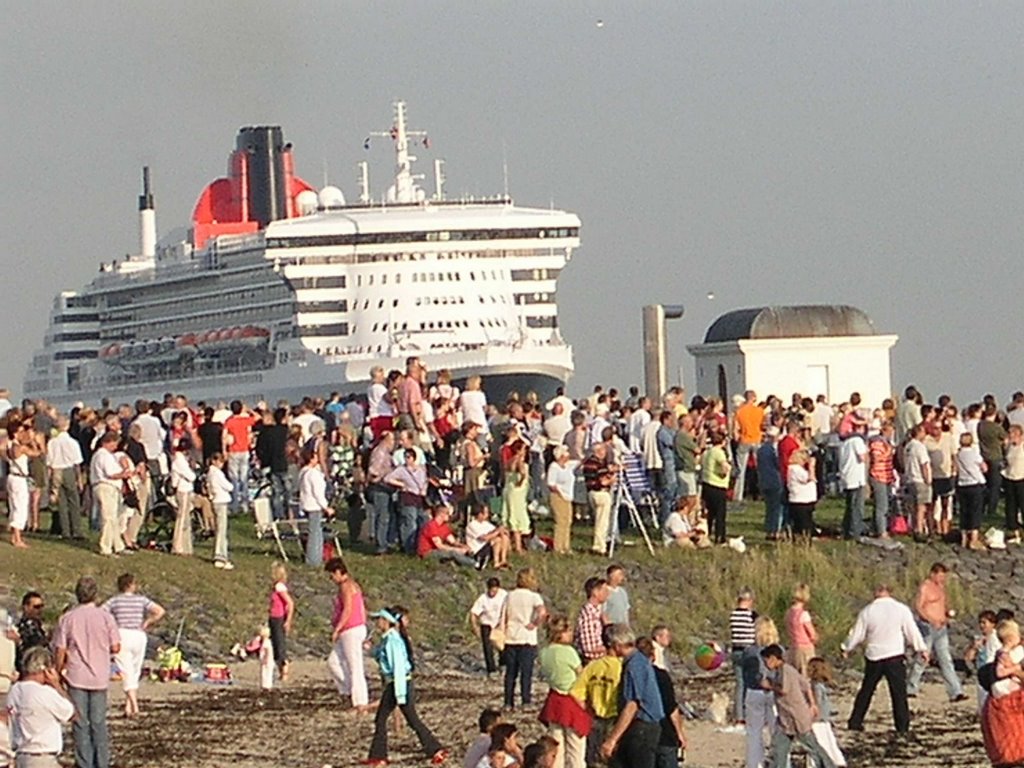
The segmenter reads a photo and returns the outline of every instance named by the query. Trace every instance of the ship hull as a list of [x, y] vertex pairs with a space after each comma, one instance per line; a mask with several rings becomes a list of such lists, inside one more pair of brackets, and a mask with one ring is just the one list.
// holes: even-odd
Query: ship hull
[[[296, 403], [306, 396], [326, 397], [333, 392], [363, 395], [369, 383], [371, 369], [378, 365], [387, 370], [404, 370], [405, 358], [382, 357], [352, 362], [332, 362], [316, 355], [292, 355], [293, 361], [268, 370], [189, 378], [177, 378], [101, 387], [84, 387], [76, 390], [41, 392], [35, 394], [65, 410], [79, 403], [95, 407], [105, 401], [111, 405], [131, 403], [140, 398], [161, 401], [167, 393], [184, 395], [193, 403], [202, 401], [208, 404], [239, 399], [251, 403], [262, 401], [271, 405], [281, 401]], [[457, 386], [463, 387], [468, 378], [475, 375], [482, 377], [482, 386], [490, 402], [505, 402], [513, 392], [525, 396], [532, 391], [543, 399], [551, 398], [558, 387], [564, 385], [573, 372], [571, 347], [564, 347], [509, 350], [495, 348], [433, 356], [421, 354], [420, 359], [427, 367], [429, 381], [442, 369], [448, 370]]]

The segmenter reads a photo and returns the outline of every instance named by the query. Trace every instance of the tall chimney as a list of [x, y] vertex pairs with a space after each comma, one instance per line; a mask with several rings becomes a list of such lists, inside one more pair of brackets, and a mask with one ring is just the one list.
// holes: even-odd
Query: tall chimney
[[248, 185], [249, 219], [258, 222], [264, 227], [271, 222], [288, 216], [287, 203], [287, 186], [282, 129], [278, 126], [251, 126], [240, 129], [236, 143], [236, 150], [248, 153]]
[[140, 254], [143, 258], [154, 258], [156, 245], [156, 228], [154, 198], [151, 190], [150, 177], [150, 170], [147, 165], [143, 170], [143, 194], [139, 196], [139, 220]]

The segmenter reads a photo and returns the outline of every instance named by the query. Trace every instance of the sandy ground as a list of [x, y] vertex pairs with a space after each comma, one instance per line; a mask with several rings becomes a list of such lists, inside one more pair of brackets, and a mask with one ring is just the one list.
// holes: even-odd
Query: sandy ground
[[[233, 665], [233, 685], [143, 683], [142, 691], [143, 716], [129, 721], [120, 714], [121, 689], [112, 684], [111, 727], [115, 761], [117, 767], [168, 768], [172, 766], [259, 768], [282, 766], [318, 768], [358, 765], [365, 756], [373, 729], [373, 717], [355, 715], [328, 684], [324, 663], [312, 661], [295, 662], [292, 680], [270, 692], [259, 692], [254, 661]], [[921, 697], [912, 701], [913, 739], [894, 740], [887, 690], [880, 685], [863, 733], [848, 733], [844, 727], [858, 683], [854, 678], [838, 685], [832, 696], [839, 713], [837, 735], [851, 766], [886, 768], [893, 766], [968, 768], [988, 766], [976, 721], [973, 683], [966, 686], [972, 700], [955, 705], [948, 702], [937, 676], [927, 683]], [[464, 749], [476, 736], [475, 720], [482, 707], [501, 703], [501, 681], [454, 673], [446, 675], [423, 674], [418, 680], [418, 708], [424, 721], [453, 752], [449, 765], [460, 765]], [[743, 766], [744, 734], [722, 732], [709, 721], [687, 721], [689, 744], [685, 765], [706, 767]], [[732, 678], [725, 675], [685, 680], [678, 686], [684, 698], [700, 711], [707, 707], [714, 691], [729, 692]], [[391, 764], [406, 766], [428, 764], [407, 726], [391, 737]], [[542, 732], [535, 707], [513, 714], [525, 743]], [[542, 700], [544, 686], [538, 684], [535, 699]]]

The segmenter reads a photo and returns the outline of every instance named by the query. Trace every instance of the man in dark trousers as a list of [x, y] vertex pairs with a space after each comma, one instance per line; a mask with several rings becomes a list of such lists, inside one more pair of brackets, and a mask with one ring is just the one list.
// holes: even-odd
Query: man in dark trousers
[[274, 519], [278, 520], [286, 518], [288, 497], [289, 493], [286, 482], [288, 466], [286, 448], [288, 437], [288, 409], [280, 407], [273, 412], [273, 423], [264, 425], [259, 432], [256, 443], [256, 453], [262, 467], [269, 469], [272, 493], [271, 503]]
[[910, 718], [907, 696], [907, 675], [905, 661], [906, 644], [909, 642], [915, 652], [920, 653], [926, 664], [928, 659], [927, 647], [908, 606], [894, 599], [889, 586], [883, 583], [875, 587], [874, 600], [860, 612], [854, 626], [841, 645], [844, 659], [863, 642], [866, 662], [864, 676], [847, 727], [853, 731], [863, 731], [863, 721], [878, 683], [884, 676], [889, 688], [896, 731], [901, 734], [909, 732]]

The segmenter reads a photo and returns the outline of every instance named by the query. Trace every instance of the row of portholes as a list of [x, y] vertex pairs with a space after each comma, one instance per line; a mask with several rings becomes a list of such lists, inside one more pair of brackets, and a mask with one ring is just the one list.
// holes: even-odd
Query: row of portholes
[[465, 304], [465, 298], [460, 296], [456, 297], [417, 297], [415, 301], [416, 306], [460, 304]]
[[[413, 282], [462, 282], [462, 273], [452, 272], [443, 273], [439, 272], [419, 273], [413, 272], [411, 278]], [[483, 271], [472, 271], [468, 273], [468, 281], [483, 281], [492, 280], [496, 281], [502, 279], [501, 272], [498, 270]], [[375, 284], [375, 275], [369, 274], [366, 282], [369, 287]], [[381, 274], [380, 284], [385, 286], [388, 282], [388, 274]], [[356, 275], [356, 287], [361, 287], [363, 283], [363, 275]], [[395, 273], [394, 278], [394, 284], [401, 284], [401, 273]]]

